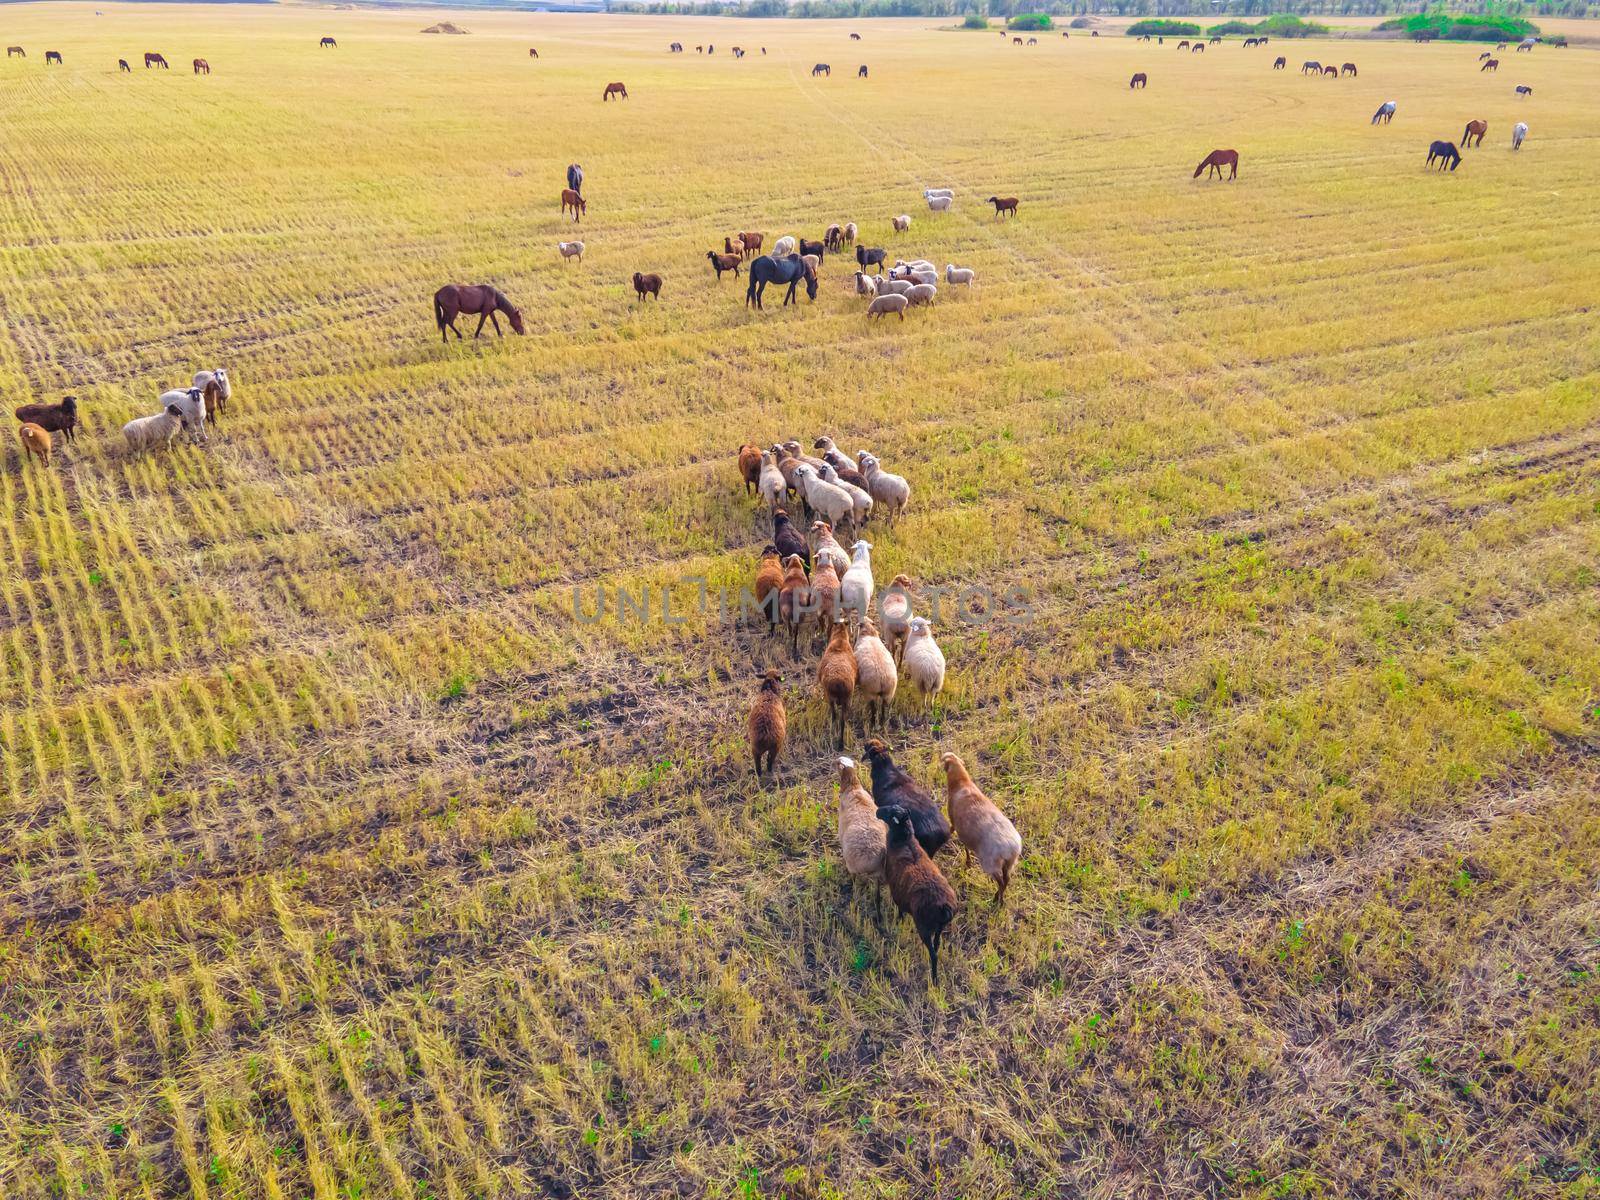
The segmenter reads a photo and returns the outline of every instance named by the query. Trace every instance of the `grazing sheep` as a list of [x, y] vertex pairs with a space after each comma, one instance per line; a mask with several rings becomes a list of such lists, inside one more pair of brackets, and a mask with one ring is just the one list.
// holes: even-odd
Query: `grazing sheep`
[[873, 503], [870, 494], [862, 487], [844, 480], [832, 465], [825, 463], [817, 474], [822, 481], [842, 488], [849, 494], [852, 502], [852, 528], [857, 529], [869, 519]]
[[950, 212], [953, 204], [953, 198], [948, 196], [928, 197], [927, 204], [931, 212]]
[[800, 256], [803, 263], [805, 263], [808, 269], [809, 275], [814, 276], [819, 269], [822, 261], [820, 256], [812, 254], [804, 254]]
[[827, 561], [839, 576], [845, 575], [850, 570], [850, 559], [833, 535], [832, 528], [826, 521], [818, 520], [811, 525], [810, 532], [813, 549], [813, 561], [820, 563]]
[[773, 543], [785, 561], [792, 556], [799, 557], [804, 565], [809, 566], [811, 562], [811, 553], [804, 535], [793, 526], [785, 509], [779, 508], [773, 511]]
[[909, 680], [916, 686], [922, 708], [925, 712], [935, 703], [944, 683], [946, 665], [944, 655], [934, 639], [932, 625], [926, 618], [914, 617], [911, 622], [903, 657], [903, 663]]
[[558, 241], [557, 246], [560, 255], [565, 259], [576, 259], [581, 263], [585, 247], [583, 241]]
[[937, 288], [933, 283], [919, 282], [913, 286], [907, 294], [908, 300], [912, 306], [924, 305], [933, 303], [937, 295]]
[[857, 540], [852, 547], [852, 561], [841, 581], [840, 599], [842, 610], [854, 629], [867, 620], [870, 613], [875, 590], [870, 555], [872, 544], [864, 540]]
[[853, 515], [855, 510], [855, 503], [848, 491], [837, 483], [830, 483], [823, 480], [817, 470], [808, 464], [803, 463], [794, 470], [796, 482], [810, 510], [821, 515], [836, 530], [842, 528], [845, 522], [850, 522], [850, 529], [854, 531]]
[[842, 226], [836, 223], [830, 225], [825, 231], [823, 242], [826, 249], [837, 253], [842, 249], [843, 239], [843, 231]]
[[776, 456], [769, 450], [763, 454], [761, 468], [757, 486], [758, 494], [767, 502], [769, 517], [781, 508], [788, 485], [777, 465]]
[[867, 707], [863, 726], [869, 733], [875, 728], [886, 730], [888, 719], [898, 682], [898, 672], [893, 656], [879, 636], [876, 628], [870, 619], [862, 622], [855, 649], [858, 674], [858, 690]]
[[835, 620], [839, 618], [840, 598], [842, 587], [839, 575], [835, 570], [831, 557], [814, 557], [810, 585], [811, 606], [815, 614], [820, 638], [825, 642], [829, 639]]
[[878, 599], [878, 610], [885, 643], [891, 651], [896, 665], [900, 663], [913, 615], [911, 592], [912, 582], [905, 574], [898, 574], [891, 582], [889, 586]]
[[184, 419], [184, 427], [192, 442], [203, 443], [208, 441], [206, 422], [207, 413], [204, 389], [197, 387], [185, 389], [175, 389], [162, 394], [158, 400], [164, 410], [173, 407], [178, 408]]
[[188, 430], [188, 422], [184, 411], [177, 404], [169, 404], [162, 413], [135, 419], [127, 423], [122, 429], [130, 450], [140, 452], [160, 446], [169, 450], [172, 442], [180, 430]]
[[881, 881], [888, 829], [876, 816], [876, 803], [860, 782], [856, 763], [849, 757], [839, 757], [838, 835], [842, 855], [847, 872], [855, 878]]
[[914, 285], [912, 281], [905, 279], [883, 278], [877, 280], [877, 294], [881, 296], [892, 295], [907, 296]]
[[836, 748], [843, 750], [849, 705], [857, 683], [857, 667], [846, 624], [842, 620], [835, 622], [827, 647], [824, 651], [818, 667], [818, 683], [829, 709], [830, 729], [836, 728]]
[[780, 673], [775, 669], [768, 669], [763, 678], [747, 721], [747, 735], [755, 773], [758, 783], [762, 781], [763, 771], [770, 776], [773, 772], [776, 761], [786, 742], [787, 725]]
[[776, 631], [779, 616], [778, 607], [778, 597], [784, 583], [784, 572], [781, 558], [775, 545], [768, 543], [763, 549], [755, 581], [755, 595], [758, 608], [767, 620], [769, 636]]
[[787, 235], [778, 239], [774, 246], [772, 253], [772, 257], [781, 257], [797, 253], [797, 241], [795, 237]]
[[910, 305], [906, 296], [893, 294], [879, 295], [870, 302], [867, 312], [869, 318], [875, 316], [880, 318], [889, 313], [895, 313], [903, 322], [905, 309]]
[[734, 253], [718, 253], [713, 250], [707, 252], [707, 257], [714, 267], [719, 283], [723, 272], [732, 272], [739, 279], [740, 267], [743, 261], [741, 255]]
[[953, 198], [954, 194], [953, 189], [945, 188], [924, 188], [923, 193], [925, 199], [931, 199], [941, 197], [949, 197]]
[[892, 218], [892, 226], [895, 233], [902, 233], [908, 231], [911, 225], [911, 217], [907, 214], [902, 214]]
[[998, 886], [996, 904], [1001, 906], [1013, 871], [1020, 858], [1022, 846], [1020, 836], [1012, 823], [974, 783], [959, 756], [947, 752], [940, 757], [946, 771], [948, 815], [965, 850], [968, 863], [976, 853], [982, 871]]
[[901, 476], [884, 471], [876, 457], [862, 450], [857, 456], [861, 471], [867, 482], [867, 490], [877, 505], [885, 511], [891, 524], [908, 505], [911, 493], [908, 482]]
[[852, 222], [847, 222], [843, 228], [843, 240], [845, 244], [854, 244], [857, 239], [858, 231], [856, 223]]
[[14, 409], [14, 415], [18, 421], [33, 424], [51, 433], [62, 433], [67, 442], [75, 441], [75, 432], [78, 422], [76, 398], [67, 395], [59, 404], [27, 404]]
[[912, 834], [911, 816], [906, 809], [896, 804], [885, 805], [880, 797], [876, 817], [885, 823], [887, 830], [884, 874], [899, 912], [911, 916], [929, 957], [931, 980], [937, 980], [937, 956], [944, 932], [956, 915], [957, 905], [955, 894], [937, 866]]
[[658, 301], [662, 285], [662, 277], [655, 273], [643, 273], [635, 272], [632, 278], [633, 286], [638, 300], [642, 301], [648, 295], [654, 298]]
[[204, 407], [208, 416], [222, 417], [225, 413], [226, 404], [232, 398], [231, 383], [227, 370], [223, 368], [217, 368], [213, 370], [202, 370], [195, 373], [192, 379], [191, 387], [201, 389], [205, 403]]
[[969, 268], [960, 268], [948, 263], [945, 272], [946, 283], [950, 285], [964, 284], [970, 288], [975, 280], [975, 271]]
[[873, 794], [881, 806], [893, 804], [901, 807], [908, 812], [917, 840], [930, 855], [937, 854], [951, 836], [951, 827], [942, 809], [928, 789], [893, 762], [888, 745], [878, 737], [866, 741], [864, 753], [871, 769]]
[[785, 559], [783, 583], [779, 595], [779, 613], [781, 622], [788, 628], [791, 644], [791, 658], [799, 660], [798, 639], [801, 626], [811, 611], [811, 593], [804, 566], [799, 554], [791, 554]]
[[25, 422], [20, 425], [18, 433], [26, 456], [30, 454], [40, 460], [46, 468], [50, 465], [52, 442], [50, 433], [39, 425], [31, 422]]
[[740, 472], [745, 484], [747, 496], [754, 494], [761, 475], [763, 457], [762, 452], [758, 447], [745, 443], [739, 449], [737, 459]]
[[855, 273], [856, 289], [859, 295], [872, 296], [877, 295], [877, 276], [869, 276], [858, 270]]

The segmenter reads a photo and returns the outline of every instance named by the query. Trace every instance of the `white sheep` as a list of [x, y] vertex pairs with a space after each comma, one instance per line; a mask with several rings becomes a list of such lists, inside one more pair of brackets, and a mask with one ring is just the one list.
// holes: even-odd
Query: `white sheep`
[[954, 194], [953, 189], [945, 188], [924, 188], [923, 193], [925, 199], [930, 199], [943, 196], [952, 198]]
[[161, 394], [159, 401], [163, 408], [177, 407], [184, 419], [184, 426], [192, 441], [199, 443], [208, 441], [206, 422], [206, 407], [202, 387], [192, 387], [188, 389], [176, 389]]
[[848, 491], [838, 485], [825, 482], [820, 477], [816, 469], [808, 464], [801, 464], [794, 471], [797, 486], [811, 510], [821, 516], [835, 529], [843, 528], [843, 523], [853, 520], [854, 502]]
[[832, 456], [838, 454], [846, 466], [856, 462], [854, 456], [844, 454], [839, 448], [831, 437], [823, 435], [814, 440], [813, 449], [819, 452], [825, 461], [838, 466]]
[[858, 234], [858, 228], [856, 222], [848, 222], [844, 225], [843, 232], [843, 239], [845, 243], [852, 244], [856, 242]]
[[575, 258], [581, 263], [586, 244], [581, 241], [558, 241], [557, 246], [559, 252], [564, 259], [570, 259]]
[[897, 260], [891, 271], [903, 271], [907, 270], [934, 271], [936, 267], [930, 261], [921, 259], [913, 260]]
[[820, 267], [820, 256], [811, 254], [801, 255], [802, 262], [809, 268], [811, 273], [815, 274]]
[[794, 236], [785, 236], [778, 239], [774, 245], [772, 252], [772, 257], [780, 257], [796, 253], [797, 243]]
[[910, 623], [910, 629], [903, 655], [903, 665], [908, 679], [917, 688], [924, 710], [934, 703], [944, 684], [946, 665], [944, 656], [934, 639], [932, 625], [925, 617], [914, 617]]
[[928, 197], [927, 203], [931, 212], [949, 212], [953, 204], [953, 197], [947, 196]]
[[824, 562], [829, 563], [838, 575], [843, 576], [850, 568], [850, 559], [833, 535], [831, 527], [826, 521], [818, 520], [813, 522], [810, 528], [813, 563], [819, 565]]
[[919, 282], [911, 288], [907, 295], [909, 301], [912, 306], [931, 304], [937, 296], [937, 287], [931, 283], [923, 283]]
[[846, 870], [854, 877], [881, 881], [883, 876], [883, 860], [886, 848], [886, 826], [876, 818], [876, 803], [860, 782], [856, 763], [846, 756], [838, 760], [840, 789], [838, 803], [838, 835]]
[[783, 506], [787, 488], [786, 480], [777, 465], [776, 455], [770, 450], [762, 453], [762, 464], [757, 489], [760, 495], [767, 503], [769, 516]]
[[841, 578], [840, 607], [853, 629], [857, 630], [870, 613], [875, 589], [872, 573], [871, 556], [872, 543], [858, 539], [851, 548], [853, 557], [849, 568]]
[[170, 450], [171, 444], [179, 431], [188, 427], [184, 411], [175, 404], [168, 405], [162, 413], [134, 419], [122, 428], [130, 450], [137, 453], [159, 446]]
[[908, 231], [911, 226], [912, 220], [909, 214], [902, 214], [892, 218], [892, 224], [894, 232], [901, 233]]
[[879, 296], [892, 295], [906, 296], [914, 285], [912, 281], [905, 279], [879, 279], [876, 286]]
[[877, 292], [876, 276], [867, 275], [858, 270], [855, 274], [856, 288], [858, 295], [875, 296]]
[[868, 520], [874, 502], [867, 491], [855, 484], [841, 479], [833, 465], [825, 463], [818, 471], [819, 478], [826, 482], [842, 488], [852, 497], [852, 523], [858, 526]]
[[909, 503], [910, 495], [909, 485], [903, 477], [884, 471], [876, 457], [864, 451], [858, 453], [858, 464], [867, 484], [867, 490], [877, 504], [883, 507], [891, 524]]
[[951, 285], [964, 284], [970, 288], [973, 284], [975, 279], [975, 271], [969, 268], [959, 268], [952, 264], [947, 264], [945, 271], [946, 283]]
[[873, 316], [881, 317], [889, 313], [895, 313], [903, 322], [905, 310], [908, 306], [909, 302], [904, 295], [890, 294], [882, 294], [873, 299], [869, 305], [867, 312], [869, 318]]

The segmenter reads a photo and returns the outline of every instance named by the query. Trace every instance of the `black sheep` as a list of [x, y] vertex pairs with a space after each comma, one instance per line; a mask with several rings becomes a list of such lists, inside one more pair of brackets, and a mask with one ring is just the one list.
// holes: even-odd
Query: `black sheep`
[[33, 404], [21, 406], [15, 410], [16, 419], [20, 422], [35, 424], [52, 433], [63, 433], [68, 442], [73, 442], [78, 421], [76, 399], [67, 395], [58, 405]]
[[778, 508], [773, 515], [773, 542], [782, 560], [794, 554], [800, 557], [808, 570], [811, 566], [811, 554], [809, 545], [804, 535], [794, 527], [786, 511]]
[[920, 845], [930, 856], [937, 853], [950, 838], [951, 828], [948, 818], [929, 790], [920, 784], [893, 762], [888, 746], [882, 740], [874, 738], [866, 743], [864, 755], [871, 768], [873, 797], [879, 804], [899, 806], [907, 812]]
[[886, 251], [882, 248], [868, 248], [858, 243], [856, 247], [856, 261], [863, 270], [870, 265], [876, 265], [878, 275], [882, 273], [886, 258]]

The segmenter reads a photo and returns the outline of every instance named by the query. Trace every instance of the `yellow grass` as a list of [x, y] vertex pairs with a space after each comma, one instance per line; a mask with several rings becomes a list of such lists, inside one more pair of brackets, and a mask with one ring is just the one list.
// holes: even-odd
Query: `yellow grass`
[[[30, 55], [0, 64], [0, 377], [8, 403], [78, 394], [89, 429], [46, 470], [4, 449], [0, 477], [0, 1189], [4, 1197], [1043, 1196], [1579, 1196], [1600, 1188], [1597, 692], [1600, 688], [1600, 426], [1594, 56], [1542, 48], [1481, 76], [1474, 47], [1345, 41], [1189, 53], [1076, 32], [1030, 47], [911, 22], [824, 23], [61, 4], [5, 7], [5, 39]], [[733, 470], [738, 443], [821, 434], [875, 450], [916, 489], [907, 519], [873, 535], [879, 579], [1032, 589], [1030, 622], [943, 625], [950, 677], [938, 726], [899, 713], [897, 756], [925, 779], [952, 748], [1021, 828], [1027, 852], [1004, 913], [978, 871], [943, 857], [963, 904], [933, 988], [916, 937], [846, 885], [832, 839], [833, 774], [808, 660], [790, 671], [791, 746], [774, 789], [752, 785], [741, 731], [766, 639], [692, 611], [686, 624], [573, 620], [572, 589], [747, 583], [764, 536]], [[898, 322], [867, 324], [844, 265], [829, 260], [816, 304], [748, 313], [703, 257], [738, 228], [809, 235], [853, 218], [872, 244], [977, 269], [980, 282]], [[235, 404], [208, 449], [129, 460], [115, 430], [201, 366], [233, 372]], [[440, 346], [429, 297], [445, 281], [495, 282], [524, 307], [529, 336]], [[558, 193], [569, 160], [588, 170], [585, 262], [560, 261]], [[1425, 147], [1481, 116], [1491, 128], [1455, 175], [1424, 172]], [[1235, 184], [1190, 179], [1214, 146], [1242, 152]], [[1359, 80], [1302, 79], [1301, 59], [1358, 62]], [[633, 270], [665, 276], [660, 304], [633, 304]], [[954, 186], [956, 212], [927, 215], [921, 187]], [[996, 224], [982, 198], [1019, 195], [1019, 219]], [[472, 36], [423, 37], [442, 18]]]

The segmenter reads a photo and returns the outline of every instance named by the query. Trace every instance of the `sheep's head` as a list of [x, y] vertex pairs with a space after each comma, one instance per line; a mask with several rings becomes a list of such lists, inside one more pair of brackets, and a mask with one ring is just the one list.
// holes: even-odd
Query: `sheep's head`
[[880, 760], [889, 760], [890, 750], [886, 743], [880, 739], [874, 738], [868, 740], [864, 746], [864, 756], [869, 763], [875, 763]]
[[813, 449], [824, 451], [825, 453], [834, 450], [834, 442], [830, 437], [824, 436], [816, 438], [813, 444]]
[[891, 833], [904, 830], [909, 826], [910, 818], [906, 809], [900, 805], [890, 805], [877, 808], [876, 813], [877, 818], [890, 828]]
[[875, 625], [870, 619], [862, 620], [860, 631], [860, 636], [864, 638], [868, 637], [879, 638], [879, 633]]
[[778, 557], [778, 551], [774, 544], [769, 543], [762, 548], [761, 557], [764, 560], [771, 558], [774, 559]]
[[910, 636], [914, 638], [928, 637], [932, 635], [933, 628], [931, 624], [926, 618], [918, 617], [913, 617], [909, 624]]
[[64, 396], [59, 406], [65, 413], [72, 414], [76, 413], [76, 397], [70, 396]]
[[855, 542], [852, 547], [852, 553], [858, 557], [863, 557], [870, 552], [873, 547], [871, 543], [863, 539]]
[[763, 676], [760, 690], [764, 693], [777, 694], [781, 693], [782, 677], [779, 671], [774, 668], [768, 668]]

